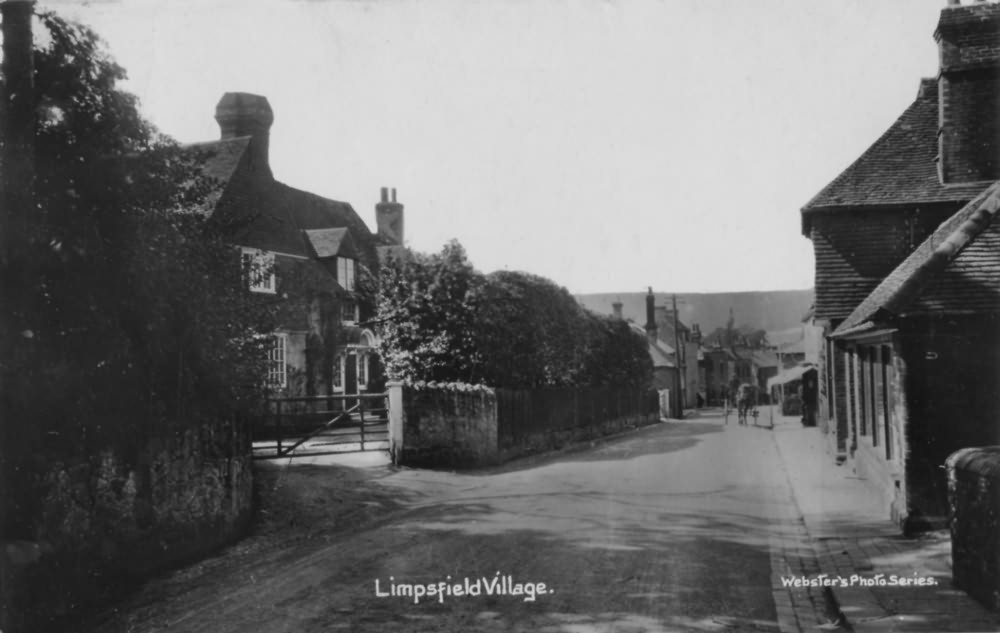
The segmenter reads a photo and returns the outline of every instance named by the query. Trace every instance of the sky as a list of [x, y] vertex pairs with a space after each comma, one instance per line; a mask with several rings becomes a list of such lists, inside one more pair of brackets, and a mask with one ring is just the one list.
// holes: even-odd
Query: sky
[[479, 271], [522, 270], [550, 278], [573, 292], [718, 292], [810, 288], [814, 273], [811, 242], [800, 233], [800, 208], [883, 133], [916, 96], [920, 78], [936, 76], [938, 52], [932, 35], [945, 0], [80, 0], [41, 0], [38, 5], [78, 19], [98, 32], [130, 77], [125, 88], [139, 96], [146, 118], [182, 143], [218, 139], [214, 107], [227, 90], [266, 95], [276, 115], [269, 144], [274, 176], [290, 185], [351, 204], [372, 229], [380, 187], [395, 187], [405, 208], [406, 241], [413, 249], [431, 253], [457, 238]]

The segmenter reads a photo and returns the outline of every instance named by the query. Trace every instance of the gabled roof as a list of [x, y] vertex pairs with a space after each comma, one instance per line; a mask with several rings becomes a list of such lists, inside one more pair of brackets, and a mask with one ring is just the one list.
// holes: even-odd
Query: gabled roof
[[[660, 341], [649, 342], [647, 338], [647, 343], [648, 351], [654, 367], [664, 367], [677, 368], [673, 359], [675, 351], [672, 347]], [[645, 329], [633, 322], [629, 322], [629, 326], [637, 333], [640, 334], [645, 338], [647, 337]]]
[[335, 257], [337, 256], [353, 258], [357, 258], [357, 253], [355, 245], [347, 228], [332, 228], [328, 229], [320, 229], [304, 230], [307, 240], [312, 247], [316, 257], [321, 258]]
[[921, 83], [916, 99], [881, 137], [877, 140], [852, 164], [839, 175], [802, 208], [803, 234], [809, 236], [809, 213], [822, 210], [893, 205], [924, 205], [937, 202], [967, 202], [983, 189], [984, 183], [944, 185], [939, 179], [936, 159], [938, 152], [938, 80], [925, 78]]
[[330, 199], [292, 187], [273, 179], [269, 173], [256, 173], [246, 160], [252, 137], [247, 136], [187, 145], [184, 150], [202, 165], [202, 172], [212, 180], [205, 207], [209, 214], [220, 210], [237, 228], [233, 239], [240, 245], [305, 257], [317, 256], [317, 243], [326, 252], [344, 247], [342, 236], [337, 246], [337, 233], [308, 235], [312, 231], [348, 230], [354, 236], [351, 245], [357, 258], [360, 249], [357, 239], [374, 259], [374, 243], [371, 232], [350, 204]]
[[209, 178], [211, 182], [206, 196], [205, 209], [210, 212], [218, 202], [234, 175], [250, 143], [250, 137], [238, 137], [224, 140], [189, 144], [183, 147], [183, 152], [193, 160], [201, 164], [201, 170], [203, 175]]
[[987, 188], [944, 223], [889, 275], [847, 318], [835, 332], [833, 336], [847, 336], [873, 329], [878, 321], [894, 317], [945, 312], [949, 314], [969, 314], [1000, 311], [1000, 223], [993, 222], [1000, 207], [1000, 181]]
[[713, 348], [706, 348], [704, 351], [704, 355], [708, 357], [723, 356], [727, 360], [736, 360], [737, 356], [729, 349], [718, 347]]

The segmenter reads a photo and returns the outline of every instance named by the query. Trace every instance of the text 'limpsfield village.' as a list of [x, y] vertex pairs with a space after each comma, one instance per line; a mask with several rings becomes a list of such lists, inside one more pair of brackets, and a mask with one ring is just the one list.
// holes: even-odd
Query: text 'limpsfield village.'
[[[300, 118], [328, 123], [360, 96], [345, 88], [333, 103], [245, 91], [207, 70], [197, 81], [215, 96], [183, 95], [185, 119], [217, 132], [194, 142], [176, 142], [167, 123], [154, 126], [138, 97], [151, 75], [131, 78], [86, 18], [66, 17], [74, 3], [2, 0], [2, 93], [0, 117], [2, 342], [0, 478], [0, 632], [11, 633], [357, 631], [631, 631], [1000, 631], [1000, 220], [1000, 1], [941, 0], [923, 17], [936, 25], [922, 43], [939, 61], [931, 76], [906, 77], [913, 98], [888, 127], [865, 137], [863, 150], [794, 207], [771, 210], [812, 254], [800, 267], [763, 243], [755, 253], [773, 269], [814, 266], [811, 289], [680, 292], [714, 265], [740, 269], [724, 231], [696, 234], [697, 210], [601, 210], [603, 245], [626, 241], [647, 254], [695, 242], [700, 255], [685, 268], [631, 267], [626, 285], [600, 293], [529, 271], [536, 248], [524, 246], [524, 262], [483, 273], [474, 229], [427, 252], [410, 244], [437, 217], [417, 181], [443, 199], [462, 182], [436, 182], [430, 163], [461, 165], [423, 125], [440, 78], [415, 72], [399, 93], [415, 118], [403, 128], [429, 150], [370, 188], [369, 200], [340, 201], [289, 185], [281, 163], [305, 137], [293, 126]], [[158, 6], [165, 22], [188, 10], [192, 30], [210, 14], [234, 20], [206, 48], [251, 37], [241, 21], [266, 15], [258, 46], [307, 47], [324, 28], [343, 37], [324, 44], [333, 58], [365, 43], [331, 16], [399, 15], [402, 22], [459, 10], [426, 3], [316, 3], [180, 9]], [[564, 43], [536, 43], [539, 59], [526, 66], [517, 49], [483, 77], [467, 70], [461, 54], [436, 61], [442, 76], [524, 90], [500, 121], [525, 149], [542, 128], [518, 122], [516, 101], [550, 115], [538, 78], [559, 66]], [[549, 244], [596, 278], [617, 267], [613, 252], [577, 252], [588, 211], [573, 207]], [[570, 146], [546, 183], [618, 195], [631, 185], [593, 182]], [[498, 2], [497, 30], [519, 23], [518, 46], [527, 46], [553, 9]], [[542, 229], [503, 218], [502, 204], [466, 200], [485, 233], [514, 223], [527, 244]], [[399, 149], [329, 141], [327, 158], [349, 154], [381, 180], [380, 158]], [[721, 176], [702, 203], [749, 216], [753, 207]], [[642, 29], [639, 8], [605, 5], [594, 29]], [[511, 193], [534, 192], [516, 160], [488, 175]], [[808, 147], [830, 131], [819, 125], [782, 160], [791, 168], [823, 158]], [[846, 86], [822, 97], [832, 109], [878, 97]], [[583, 101], [562, 113], [569, 147], [587, 115]], [[128, 3], [94, 3], [94, 17], [146, 15]], [[608, 141], [640, 155], [672, 142], [649, 129], [648, 145]], [[311, 84], [364, 77], [332, 62]], [[277, 25], [297, 11], [319, 28], [282, 34]], [[480, 140], [454, 116], [457, 141], [471, 153]], [[370, 72], [395, 64], [387, 34]], [[682, 87], [647, 79], [648, 94], [684, 95]], [[621, 119], [640, 111], [642, 98], [621, 96]], [[647, 178], [605, 165], [607, 176], [632, 184]], [[764, 0], [747, 4], [777, 20], [786, 10]], [[645, 225], [654, 213], [672, 223], [667, 237]], [[677, 12], [685, 3], [666, 2], [640, 10]], [[464, 20], [495, 9], [469, 4]], [[487, 90], [468, 111], [492, 107]], [[896, 42], [887, 35], [870, 49], [888, 51]], [[152, 50], [170, 60], [169, 37]], [[683, 155], [695, 181], [699, 156]], [[331, 190], [354, 185], [331, 173]], [[728, 9], [704, 9], [723, 25]], [[370, 101], [373, 120], [391, 107]], [[506, 82], [504, 72], [523, 72], [523, 83]], [[717, 154], [741, 143], [717, 140]], [[711, 137], [713, 124], [689, 123]], [[303, 148], [307, 164], [326, 164]]]

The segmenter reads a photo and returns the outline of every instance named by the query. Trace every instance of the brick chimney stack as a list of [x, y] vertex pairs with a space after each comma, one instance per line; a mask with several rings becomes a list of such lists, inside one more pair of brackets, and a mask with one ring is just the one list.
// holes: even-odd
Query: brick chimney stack
[[658, 332], [658, 327], [655, 320], [655, 298], [651, 287], [649, 287], [646, 297], [646, 320], [645, 329], [648, 339], [651, 343], [656, 341]]
[[691, 341], [696, 344], [700, 346], [702, 342], [702, 333], [700, 329], [700, 325], [696, 323], [692, 324], [691, 333]]
[[396, 188], [391, 188], [391, 195], [388, 188], [382, 186], [380, 202], [376, 203], [376, 213], [377, 233], [383, 243], [389, 245], [402, 246], [404, 242], [404, 206], [396, 201]]
[[939, 142], [938, 165], [939, 177], [943, 183], [960, 183], [997, 180], [1000, 176], [1000, 41], [1000, 2], [978, 2], [962, 4], [955, 0], [949, 0], [948, 5], [942, 10], [934, 37], [938, 44], [940, 65], [938, 80], [939, 118]]
[[247, 136], [251, 137], [250, 148], [251, 169], [262, 172], [268, 177], [272, 176], [269, 164], [269, 132], [274, 120], [273, 112], [267, 99], [263, 96], [239, 92], [226, 92], [217, 105], [215, 117], [221, 129], [221, 140]]

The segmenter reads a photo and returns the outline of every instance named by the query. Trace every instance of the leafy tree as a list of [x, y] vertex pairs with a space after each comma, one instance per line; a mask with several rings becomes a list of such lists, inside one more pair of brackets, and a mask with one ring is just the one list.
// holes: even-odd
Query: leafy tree
[[[137, 447], [139, 439], [162, 424], [252, 409], [263, 393], [264, 341], [259, 333], [271, 331], [273, 307], [250, 296], [241, 280], [239, 253], [225, 241], [231, 228], [207, 217], [203, 204], [214, 183], [201, 176], [199, 155], [162, 136], [140, 115], [136, 98], [117, 87], [126, 75], [91, 29], [46, 12], [37, 15], [45, 32], [36, 35], [35, 67], [37, 207], [22, 249], [23, 258], [4, 261], [0, 275], [13, 300], [4, 314], [1, 333], [11, 344], [2, 364], [3, 406], [21, 460], [37, 452], [86, 454], [106, 445]], [[30, 516], [30, 512], [10, 512], [9, 517]], [[4, 466], [17, 470], [10, 460]]]
[[478, 377], [483, 382], [495, 386], [564, 386], [579, 383], [590, 335], [586, 315], [567, 290], [544, 278], [521, 272], [500, 271], [487, 275], [477, 298], [476, 326], [476, 344], [481, 360]]
[[383, 266], [378, 279], [375, 300], [379, 326], [379, 353], [388, 377], [399, 380], [472, 381], [477, 358], [474, 327], [475, 297], [482, 279], [469, 262], [463, 247], [456, 241], [450, 241], [438, 254], [426, 255], [412, 252], [392, 259]]

